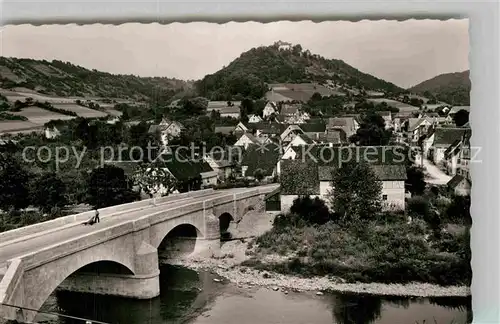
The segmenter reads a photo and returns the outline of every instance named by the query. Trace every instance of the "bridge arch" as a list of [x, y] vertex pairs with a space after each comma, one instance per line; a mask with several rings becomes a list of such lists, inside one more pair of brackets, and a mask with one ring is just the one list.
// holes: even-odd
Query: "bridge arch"
[[195, 251], [196, 245], [198, 240], [204, 237], [203, 233], [198, 226], [188, 222], [175, 224], [174, 226], [161, 226], [164, 228], [158, 228], [155, 230], [158, 234], [155, 239], [152, 245], [158, 249], [158, 255], [159, 259], [168, 259], [174, 255], [183, 254], [189, 254]]
[[[134, 270], [133, 259], [129, 260], [126, 256], [126, 253], [115, 253], [105, 257], [91, 248], [87, 253], [80, 253], [78, 258], [63, 258], [54, 262], [59, 263], [56, 267], [53, 263], [49, 263], [25, 272], [24, 288], [22, 293], [24, 294], [24, 306], [33, 309], [39, 310], [54, 291], [67, 279], [72, 275], [82, 271], [100, 271], [103, 273], [115, 274], [117, 271], [119, 275], [134, 275]], [[27, 317], [35, 317], [37, 314], [31, 314]]]
[[219, 222], [219, 229], [221, 241], [227, 239], [231, 237], [231, 233], [229, 232], [229, 228], [232, 222], [234, 222], [234, 218], [231, 213], [227, 212], [223, 212], [218, 218]]

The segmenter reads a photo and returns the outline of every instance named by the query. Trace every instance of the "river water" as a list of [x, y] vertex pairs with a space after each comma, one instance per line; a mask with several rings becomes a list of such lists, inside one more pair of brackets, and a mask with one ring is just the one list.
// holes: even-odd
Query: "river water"
[[[161, 265], [161, 295], [153, 300], [141, 301], [122, 298], [67, 292], [55, 292], [43, 306], [43, 310], [91, 319], [113, 324], [165, 324], [170, 323], [217, 324], [231, 323], [250, 324], [322, 324], [326, 323], [353, 324], [371, 323], [382, 324], [453, 324], [471, 323], [471, 298], [398, 298], [337, 294], [316, 295], [315, 293], [302, 293], [274, 291], [267, 288], [251, 287], [240, 288], [230, 283], [213, 281], [217, 276], [207, 272], [198, 272], [174, 266]], [[79, 320], [49, 317], [39, 315], [38, 322], [54, 324], [84, 324]]]

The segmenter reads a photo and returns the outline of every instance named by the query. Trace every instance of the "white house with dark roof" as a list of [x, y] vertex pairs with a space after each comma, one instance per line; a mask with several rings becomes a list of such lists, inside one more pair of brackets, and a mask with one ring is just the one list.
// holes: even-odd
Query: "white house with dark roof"
[[310, 145], [314, 144], [314, 141], [312, 140], [304, 134], [297, 134], [292, 141], [288, 143], [284, 149], [284, 152], [286, 152], [289, 147], [294, 147], [299, 146]]
[[[302, 195], [308, 195], [322, 199], [328, 204], [332, 194], [334, 195], [335, 191], [332, 185], [334, 174], [338, 166], [334, 165], [315, 165], [312, 161], [306, 162], [299, 160], [287, 159], [283, 159], [279, 162], [281, 172], [279, 177], [296, 177], [297, 181], [290, 182], [286, 181], [282, 182], [281, 191], [281, 204], [282, 212], [287, 212], [293, 203], [293, 200]], [[406, 168], [403, 164], [375, 164], [370, 166], [377, 177], [381, 181], [382, 187], [381, 195], [382, 205], [385, 210], [405, 210], [405, 180], [407, 179]], [[294, 174], [287, 174], [289, 169], [285, 167], [287, 163], [297, 163], [303, 165], [303, 172], [294, 171]], [[297, 188], [290, 187], [292, 183], [298, 184]], [[304, 188], [303, 182], [309, 184], [308, 188]], [[317, 168], [313, 172], [307, 171], [312, 168]], [[315, 176], [315, 179], [310, 179], [311, 176]]]
[[432, 141], [431, 147], [429, 148], [428, 155], [431, 161], [437, 165], [441, 165], [445, 157], [445, 152], [453, 145], [457, 143], [462, 137], [467, 129], [462, 128], [442, 127], [436, 127], [430, 137]]
[[297, 125], [289, 125], [280, 135], [281, 141], [284, 143], [288, 143], [292, 141], [298, 134], [303, 134], [303, 130]]
[[237, 146], [244, 147], [245, 149], [249, 147], [248, 146], [253, 144], [260, 145], [261, 143], [253, 134], [246, 132], [247, 133], [243, 133], [234, 145]]
[[263, 120], [260, 116], [255, 114], [252, 114], [248, 116], [248, 123], [255, 123], [262, 122]]
[[410, 141], [411, 142], [416, 143], [419, 139], [423, 135], [427, 134], [429, 128], [433, 123], [433, 122], [429, 117], [423, 116], [425, 117], [417, 118], [409, 118], [407, 121], [407, 136]]
[[266, 118], [272, 115], [273, 114], [277, 114], [278, 110], [276, 105], [274, 102], [270, 101], [269, 100], [263, 110], [263, 117]]
[[249, 129], [246, 125], [241, 122], [239, 122], [234, 129], [234, 132], [237, 133], [243, 133], [249, 131]]
[[149, 129], [149, 133], [154, 133], [159, 132], [163, 145], [167, 145], [170, 139], [179, 136], [184, 129], [185, 129], [183, 125], [179, 122], [175, 121], [170, 122], [170, 121], [164, 118], [159, 125], [151, 125]]

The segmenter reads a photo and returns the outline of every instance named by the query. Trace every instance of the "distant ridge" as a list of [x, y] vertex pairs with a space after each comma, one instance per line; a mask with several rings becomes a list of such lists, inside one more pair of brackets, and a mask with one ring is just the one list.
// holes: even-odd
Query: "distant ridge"
[[434, 98], [439, 101], [442, 101], [454, 105], [470, 105], [470, 96], [471, 84], [469, 76], [471, 71], [467, 70], [467, 71], [442, 74], [428, 80], [422, 82], [408, 89], [410, 92], [422, 95], [428, 98]]

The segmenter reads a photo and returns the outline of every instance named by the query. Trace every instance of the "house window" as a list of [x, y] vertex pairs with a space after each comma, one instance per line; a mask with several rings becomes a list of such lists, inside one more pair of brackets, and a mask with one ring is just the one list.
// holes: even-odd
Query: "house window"
[[385, 201], [387, 200], [387, 195], [382, 195], [382, 200]]

